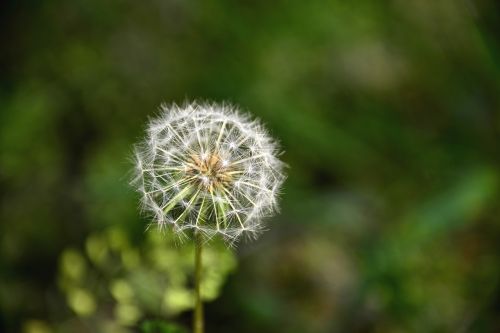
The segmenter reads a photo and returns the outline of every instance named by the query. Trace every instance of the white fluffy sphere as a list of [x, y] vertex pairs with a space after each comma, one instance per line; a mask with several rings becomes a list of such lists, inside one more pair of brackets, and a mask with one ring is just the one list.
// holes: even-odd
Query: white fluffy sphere
[[277, 198], [280, 187], [285, 178], [283, 171], [284, 165], [277, 157], [279, 150], [277, 144], [259, 122], [241, 114], [234, 106], [226, 105], [193, 103], [182, 106], [162, 106], [159, 117], [150, 121], [145, 140], [136, 146], [135, 153], [136, 169], [133, 183], [141, 194], [143, 210], [150, 213], [160, 229], [170, 226], [182, 236], [187, 231], [198, 231], [208, 238], [221, 234], [229, 242], [237, 241], [241, 234], [256, 235], [262, 228], [262, 219], [273, 214], [277, 208]]

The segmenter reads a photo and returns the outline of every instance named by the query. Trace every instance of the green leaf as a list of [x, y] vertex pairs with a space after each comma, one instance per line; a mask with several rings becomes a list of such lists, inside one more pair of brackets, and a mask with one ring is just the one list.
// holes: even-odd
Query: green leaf
[[159, 320], [149, 320], [142, 323], [140, 328], [142, 333], [186, 333], [188, 332], [185, 328], [175, 324]]

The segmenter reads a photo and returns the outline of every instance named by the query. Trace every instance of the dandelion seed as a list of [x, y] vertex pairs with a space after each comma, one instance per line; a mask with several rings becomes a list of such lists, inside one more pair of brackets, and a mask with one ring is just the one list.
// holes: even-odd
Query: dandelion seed
[[255, 234], [262, 229], [262, 219], [277, 210], [277, 200], [278, 190], [285, 178], [283, 171], [284, 164], [277, 158], [279, 148], [260, 123], [241, 113], [234, 107], [227, 105], [191, 103], [183, 106], [162, 106], [159, 117], [150, 121], [144, 141], [134, 149], [136, 163], [133, 183], [142, 196], [143, 211], [150, 212], [160, 229], [171, 225], [174, 232], [199, 231], [208, 238], [219, 235], [233, 244], [243, 234]]

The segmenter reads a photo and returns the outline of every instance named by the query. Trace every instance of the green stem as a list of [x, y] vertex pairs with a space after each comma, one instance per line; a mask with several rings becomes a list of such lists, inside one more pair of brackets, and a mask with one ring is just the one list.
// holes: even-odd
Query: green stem
[[195, 306], [193, 322], [193, 329], [194, 333], [203, 333], [204, 329], [203, 306], [200, 291], [201, 278], [202, 264], [202, 245], [203, 241], [201, 233], [197, 232], [195, 234]]

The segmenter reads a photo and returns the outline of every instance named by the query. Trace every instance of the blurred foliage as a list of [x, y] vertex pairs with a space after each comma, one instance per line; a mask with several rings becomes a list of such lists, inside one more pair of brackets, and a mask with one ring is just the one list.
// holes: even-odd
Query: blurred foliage
[[[121, 228], [115, 227], [100, 233], [91, 234], [86, 240], [84, 253], [74, 249], [66, 249], [61, 253], [58, 283], [65, 295], [67, 303], [76, 315], [98, 327], [103, 327], [102, 322], [112, 323], [116, 326], [131, 327], [148, 317], [169, 318], [179, 313], [194, 308], [194, 247], [192, 243], [176, 244], [176, 240], [172, 234], [163, 235], [157, 231], [148, 232], [145, 241], [134, 248]], [[225, 248], [224, 244], [212, 242], [204, 251], [201, 287], [202, 298], [205, 302], [215, 300], [227, 275], [234, 269], [236, 263], [232, 252]], [[157, 326], [152, 324], [144, 324], [150, 332]], [[167, 330], [168, 326], [158, 325], [160, 330]]]
[[[219, 297], [206, 306], [207, 325], [213, 332], [500, 332], [500, 167], [500, 6], [493, 0], [290, 1], [168, 0], [59, 1], [8, 0], [0, 3], [0, 202], [0, 332], [48, 333], [53, 331], [90, 332], [117, 332], [141, 329], [140, 323], [124, 328], [114, 320], [118, 316], [132, 323], [163, 315], [169, 322], [143, 328], [161, 330], [163, 325], [189, 326], [189, 310], [177, 312], [146, 304], [162, 301], [171, 281], [189, 290], [183, 277], [189, 275], [188, 262], [167, 253], [190, 250], [153, 242], [137, 209], [137, 197], [128, 186], [131, 145], [141, 137], [147, 119], [161, 102], [179, 102], [193, 98], [235, 102], [256, 114], [282, 142], [285, 161], [291, 166], [282, 201], [282, 214], [269, 221], [269, 229], [258, 242], [238, 247], [239, 269], [228, 280]], [[161, 288], [161, 293], [152, 295], [149, 288]], [[165, 255], [172, 266], [161, 266]], [[126, 239], [128, 245], [121, 249], [120, 239]], [[110, 230], [121, 230], [117, 239]], [[156, 282], [163, 271], [163, 284]]]
[[141, 327], [143, 333], [186, 333], [187, 331], [183, 329], [176, 325], [170, 324], [160, 321], [147, 321], [142, 324]]

